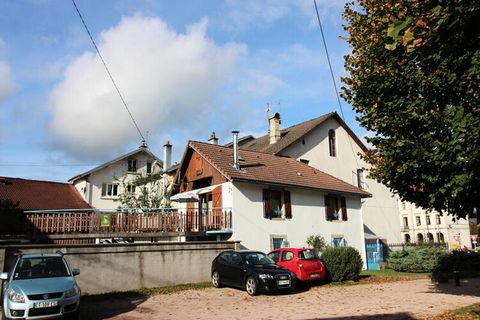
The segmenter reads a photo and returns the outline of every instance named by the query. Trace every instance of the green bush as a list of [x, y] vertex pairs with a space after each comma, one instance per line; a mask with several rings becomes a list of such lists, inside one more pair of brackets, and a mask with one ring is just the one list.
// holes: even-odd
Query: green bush
[[400, 251], [396, 251], [392, 252], [387, 260], [389, 269], [390, 268], [400, 272], [432, 272], [437, 264], [440, 257], [447, 252], [445, 246], [433, 245], [421, 245], [423, 246], [409, 247], [405, 247]]
[[336, 282], [350, 280], [358, 281], [363, 264], [360, 254], [355, 248], [349, 247], [339, 247], [335, 248], [327, 248], [323, 253], [321, 257], [325, 264], [329, 274], [332, 281]]
[[442, 255], [438, 260], [435, 270], [443, 272], [451, 272], [455, 270], [463, 272], [480, 272], [480, 253], [470, 251], [466, 252], [456, 251], [450, 252], [452, 253]]
[[323, 237], [319, 235], [312, 235], [308, 237], [306, 243], [313, 248], [317, 250], [317, 252], [323, 252], [328, 246], [324, 238], [325, 237]]

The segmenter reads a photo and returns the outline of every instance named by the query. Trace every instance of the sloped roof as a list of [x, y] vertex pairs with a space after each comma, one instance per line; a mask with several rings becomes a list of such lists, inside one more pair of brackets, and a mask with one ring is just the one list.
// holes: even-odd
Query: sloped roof
[[91, 209], [90, 205], [84, 201], [73, 185], [65, 183], [46, 181], [33, 180], [7, 177], [0, 177], [0, 200], [9, 200], [15, 203], [19, 202], [19, 209], [26, 210], [49, 210], [72, 209]]
[[240, 145], [240, 148], [243, 149], [262, 152], [274, 154], [278, 154], [289, 146], [303, 137], [308, 133], [329, 119], [333, 118], [338, 121], [341, 126], [346, 130], [353, 139], [365, 153], [367, 148], [346, 124], [336, 112], [332, 112], [316, 118], [303, 122], [281, 130], [280, 134], [281, 138], [277, 143], [270, 144], [270, 139], [268, 134]]
[[147, 154], [157, 161], [158, 161], [161, 166], [163, 166], [163, 161], [161, 160], [145, 147], [139, 147], [139, 148], [128, 153], [118, 157], [112, 160], [98, 166], [90, 170], [75, 176], [69, 179], [68, 182], [73, 182], [79, 179], [83, 178], [112, 164], [123, 159], [130, 157], [138, 153], [142, 152]]
[[233, 166], [233, 149], [227, 147], [194, 141], [189, 141], [188, 147], [196, 151], [202, 156], [215, 168], [230, 181], [242, 181], [256, 183], [262, 183], [328, 191], [358, 195], [362, 197], [370, 197], [369, 193], [359, 188], [290, 157], [276, 156], [268, 153], [264, 153], [246, 150], [239, 150], [240, 162], [241, 170], [236, 170]]

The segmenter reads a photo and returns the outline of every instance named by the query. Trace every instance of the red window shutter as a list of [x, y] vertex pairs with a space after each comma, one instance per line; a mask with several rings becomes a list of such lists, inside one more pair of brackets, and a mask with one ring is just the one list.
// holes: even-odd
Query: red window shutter
[[264, 210], [264, 218], [266, 218], [271, 219], [272, 215], [272, 212], [270, 200], [270, 194], [269, 190], [265, 189], [263, 191]]
[[331, 203], [329, 197], [327, 196], [325, 196], [325, 204], [326, 216], [326, 220], [329, 221], [333, 220], [333, 208], [331, 207]]
[[292, 217], [292, 213], [290, 196], [290, 192], [288, 191], [284, 191], [284, 195], [285, 213], [285, 218], [287, 219], [291, 219]]
[[346, 221], [348, 220], [347, 211], [346, 203], [346, 199], [345, 197], [341, 197], [341, 206], [342, 220]]

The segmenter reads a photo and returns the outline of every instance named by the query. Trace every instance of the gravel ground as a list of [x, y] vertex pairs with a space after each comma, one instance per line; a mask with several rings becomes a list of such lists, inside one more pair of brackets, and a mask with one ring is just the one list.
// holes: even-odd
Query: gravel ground
[[460, 288], [451, 283], [436, 285], [427, 279], [408, 280], [389, 282], [378, 280], [374, 283], [347, 285], [327, 285], [301, 289], [287, 294], [271, 294], [251, 297], [244, 291], [231, 288], [193, 290], [189, 290], [168, 294], [162, 294], [150, 297], [99, 299], [99, 301], [89, 300], [82, 305], [81, 319], [109, 319], [122, 320], [145, 319], [151, 320], [166, 319], [324, 319], [433, 319], [437, 316], [450, 310], [480, 302], [480, 279], [463, 279]]

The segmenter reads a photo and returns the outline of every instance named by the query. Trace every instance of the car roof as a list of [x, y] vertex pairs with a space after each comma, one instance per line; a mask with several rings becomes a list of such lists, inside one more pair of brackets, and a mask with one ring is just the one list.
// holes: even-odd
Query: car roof
[[281, 247], [283, 248], [280, 248], [276, 249], [270, 251], [272, 252], [281, 250], [298, 251], [311, 250], [315, 250], [314, 248], [298, 247], [292, 248], [294, 247]]

